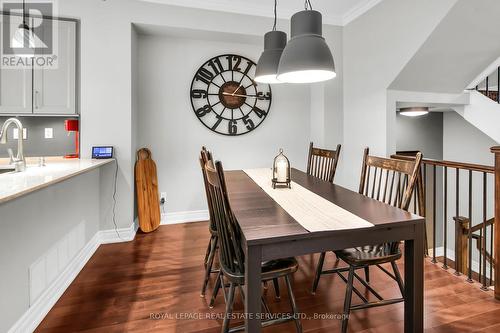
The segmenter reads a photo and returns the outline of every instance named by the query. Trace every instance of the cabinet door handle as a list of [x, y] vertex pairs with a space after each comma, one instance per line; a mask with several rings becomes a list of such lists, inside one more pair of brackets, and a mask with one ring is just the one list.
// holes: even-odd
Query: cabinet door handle
[[38, 101], [39, 91], [37, 90], [35, 90], [35, 108], [38, 109], [39, 107]]

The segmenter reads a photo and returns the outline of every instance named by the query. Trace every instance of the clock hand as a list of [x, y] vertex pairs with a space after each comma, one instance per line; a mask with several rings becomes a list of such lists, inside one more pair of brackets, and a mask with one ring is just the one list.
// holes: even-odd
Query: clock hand
[[239, 86], [237, 88], [231, 95], [233, 95], [233, 97], [238, 90], [239, 90], [243, 83], [240, 82]]
[[222, 92], [223, 95], [226, 95], [238, 97], [246, 97], [257, 98], [257, 96], [255, 95], [245, 95], [232, 93]]

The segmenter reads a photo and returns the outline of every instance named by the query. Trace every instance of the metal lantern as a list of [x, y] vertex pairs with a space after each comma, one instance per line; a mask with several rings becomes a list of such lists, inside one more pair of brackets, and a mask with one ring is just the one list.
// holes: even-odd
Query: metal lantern
[[273, 167], [273, 173], [272, 184], [273, 188], [282, 187], [291, 188], [291, 181], [290, 176], [291, 174], [290, 163], [287, 157], [283, 153], [283, 149], [280, 149], [278, 155], [274, 158]]

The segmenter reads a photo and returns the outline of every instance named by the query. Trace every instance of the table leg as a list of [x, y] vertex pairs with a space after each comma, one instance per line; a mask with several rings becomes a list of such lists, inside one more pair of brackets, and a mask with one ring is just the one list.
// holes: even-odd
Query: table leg
[[423, 333], [423, 302], [424, 286], [423, 282], [424, 258], [424, 247], [425, 223], [418, 223], [415, 228], [415, 239], [405, 241], [405, 257], [404, 259], [405, 267], [404, 271], [405, 275], [405, 293], [404, 316], [405, 321], [404, 328], [405, 333]]
[[258, 246], [250, 246], [246, 248], [245, 267], [245, 312], [246, 316], [245, 323], [245, 328], [247, 333], [261, 333], [261, 321], [259, 316], [261, 315], [261, 273], [262, 253], [261, 246], [257, 245]]

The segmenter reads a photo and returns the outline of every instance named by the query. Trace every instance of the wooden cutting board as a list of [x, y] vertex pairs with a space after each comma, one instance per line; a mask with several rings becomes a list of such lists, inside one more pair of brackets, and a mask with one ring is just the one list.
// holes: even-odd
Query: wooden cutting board
[[150, 150], [146, 148], [142, 148], [137, 151], [137, 158], [135, 166], [135, 178], [137, 198], [139, 225], [141, 230], [147, 233], [156, 230], [160, 224], [160, 207], [158, 189], [157, 171], [155, 162], [152, 160]]

